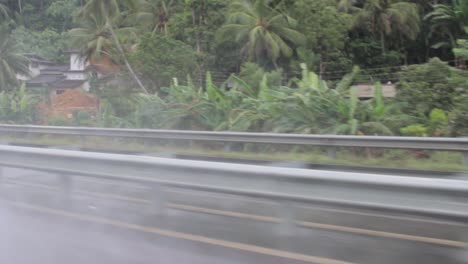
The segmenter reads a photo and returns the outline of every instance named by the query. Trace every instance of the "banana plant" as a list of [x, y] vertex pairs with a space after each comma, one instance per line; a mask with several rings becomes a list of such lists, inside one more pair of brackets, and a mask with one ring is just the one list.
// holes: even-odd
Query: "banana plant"
[[35, 121], [36, 113], [36, 108], [37, 102], [36, 98], [26, 92], [25, 84], [22, 84], [20, 88], [12, 91], [6, 92], [4, 91], [0, 93], [0, 119], [4, 122], [11, 123], [30, 124]]
[[302, 64], [302, 75], [301, 79], [293, 80], [298, 89], [284, 87], [283, 90], [288, 95], [282, 103], [283, 109], [283, 116], [278, 120], [279, 131], [284, 132], [311, 133], [321, 133], [326, 129], [336, 124], [336, 120], [339, 115], [339, 106], [344, 97], [337, 90], [329, 88], [326, 82], [320, 79], [318, 75], [312, 72], [309, 72], [305, 64]]
[[169, 128], [180, 129], [199, 129], [201, 125], [199, 121], [201, 113], [200, 113], [203, 102], [202, 98], [204, 93], [202, 88], [196, 88], [191, 79], [188, 77], [187, 84], [183, 85], [179, 84], [178, 80], [174, 79], [172, 85], [168, 88], [161, 88], [166, 94], [164, 101], [166, 104], [163, 114], [168, 118], [168, 122], [164, 126]]
[[203, 101], [201, 108], [202, 109], [200, 119], [202, 123], [210, 129], [217, 131], [226, 130], [242, 130], [242, 127], [237, 127], [240, 119], [237, 119], [238, 107], [241, 103], [243, 94], [237, 90], [229, 90], [224, 87], [218, 88], [212, 81], [211, 74], [207, 73], [205, 91], [202, 97]]
[[383, 96], [381, 82], [376, 82], [375, 87], [374, 97], [371, 101], [361, 102], [358, 99], [356, 88], [352, 88], [349, 103], [340, 105], [340, 112], [342, 116], [339, 123], [334, 128], [331, 132], [338, 134], [363, 135], [393, 135], [390, 125], [395, 122], [406, 122], [412, 119], [411, 117], [401, 114], [398, 109], [397, 104], [386, 104]]
[[273, 130], [275, 126], [274, 123], [282, 114], [281, 101], [285, 100], [287, 96], [281, 86], [280, 87], [268, 86], [268, 79], [267, 75], [264, 75], [259, 85], [258, 89], [255, 89], [257, 92], [254, 97], [248, 96], [244, 96], [241, 106], [237, 112], [236, 120], [237, 127], [240, 127], [247, 131], [269, 131]]
[[168, 128], [173, 118], [167, 111], [167, 104], [156, 94], [152, 95], [148, 94], [141, 94], [136, 96], [135, 101], [137, 102], [136, 109], [134, 114], [135, 126], [142, 128], [142, 127], [149, 128]]

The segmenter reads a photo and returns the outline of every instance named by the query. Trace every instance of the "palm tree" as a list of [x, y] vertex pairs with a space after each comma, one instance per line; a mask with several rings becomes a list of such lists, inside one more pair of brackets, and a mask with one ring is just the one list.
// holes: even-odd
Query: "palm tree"
[[9, 10], [7, 6], [1, 3], [0, 4], [0, 21], [3, 21], [8, 20], [9, 16]]
[[5, 90], [13, 87], [18, 85], [19, 83], [17, 76], [18, 75], [28, 76], [30, 74], [29, 67], [29, 60], [17, 51], [16, 47], [17, 47], [10, 35], [9, 31], [3, 26], [0, 26], [0, 89]]
[[79, 11], [77, 15], [79, 16], [77, 17], [85, 17], [91, 15], [98, 16], [102, 16], [105, 18], [111, 18], [120, 15], [120, 1], [118, 0], [88, 0]]
[[356, 4], [359, 2], [356, 0], [340, 0], [338, 3], [338, 9], [341, 11], [348, 13], [354, 13], [360, 11], [360, 8], [356, 7]]
[[358, 9], [353, 5], [358, 1], [352, 0], [342, 0], [340, 3], [344, 10], [352, 10], [356, 12], [355, 21], [355, 26], [364, 27], [380, 37], [382, 53], [385, 54], [385, 36], [391, 34], [392, 32], [396, 32], [410, 39], [414, 40], [420, 32], [420, 19], [417, 5], [413, 3], [405, 2], [394, 0], [369, 0], [365, 1], [362, 8]]
[[74, 28], [69, 31], [71, 38], [72, 42], [72, 46], [77, 47], [85, 47], [82, 50], [83, 54], [87, 60], [99, 59], [105, 57], [112, 58], [115, 54], [115, 46], [113, 41], [112, 36], [107, 26], [107, 20], [102, 16], [89, 15], [87, 18], [81, 21], [81, 27]]
[[130, 37], [132, 36], [133, 28], [129, 27], [120, 27], [122, 23], [124, 15], [120, 10], [120, 6], [124, 4], [129, 7], [129, 11], [135, 10], [135, 0], [89, 0], [78, 12], [77, 17], [84, 26], [80, 28], [75, 28], [70, 31], [71, 35], [74, 39], [75, 44], [80, 47], [85, 47], [84, 52], [88, 60], [93, 57], [98, 58], [103, 55], [112, 59], [111, 51], [116, 51], [122, 58], [126, 67], [138, 85], [144, 93], [149, 93], [141, 81], [132, 68], [128, 60], [120, 40], [118, 36], [125, 36]]
[[135, 17], [136, 21], [149, 28], [154, 35], [157, 32], [163, 33], [167, 35], [168, 31], [168, 26], [170, 14], [170, 7], [173, 6], [174, 0], [169, 1], [163, 0], [141, 0], [139, 5], [139, 9]]
[[225, 25], [220, 29], [218, 39], [225, 40], [231, 36], [235, 36], [235, 40], [243, 45], [242, 53], [248, 54], [249, 60], [259, 62], [266, 57], [277, 67], [277, 60], [281, 57], [288, 58], [292, 56], [294, 46], [300, 45], [305, 42], [305, 37], [299, 32], [295, 30], [297, 23], [294, 19], [268, 6], [269, 0], [245, 0], [234, 2], [230, 8], [230, 14]]
[[450, 5], [448, 4], [437, 4], [433, 6], [433, 11], [426, 15], [424, 19], [429, 20], [431, 23], [432, 31], [440, 31], [450, 39], [450, 43], [444, 42], [440, 42], [434, 45], [435, 48], [440, 47], [448, 44], [453, 47], [456, 47], [456, 40], [460, 37], [465, 34], [465, 27], [468, 26], [468, 0], [452, 0]]

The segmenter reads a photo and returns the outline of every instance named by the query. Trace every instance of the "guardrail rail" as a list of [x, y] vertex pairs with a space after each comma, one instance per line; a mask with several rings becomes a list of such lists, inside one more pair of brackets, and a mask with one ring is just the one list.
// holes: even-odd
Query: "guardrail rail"
[[356, 136], [322, 135], [289, 134], [269, 133], [226, 132], [189, 131], [171, 130], [133, 129], [98, 128], [82, 127], [68, 127], [46, 126], [22, 125], [0, 125], [0, 132], [9, 133], [39, 134], [68, 135], [78, 136], [82, 138], [88, 136], [95, 136], [119, 138], [164, 139], [173, 139], [197, 141], [237, 142], [250, 143], [284, 144], [299, 145], [309, 145], [327, 147], [333, 149], [337, 147], [357, 147], [374, 148], [397, 149], [413, 149], [460, 152], [464, 154], [464, 163], [468, 166], [468, 138], [434, 138], [412, 137], [376, 136]]

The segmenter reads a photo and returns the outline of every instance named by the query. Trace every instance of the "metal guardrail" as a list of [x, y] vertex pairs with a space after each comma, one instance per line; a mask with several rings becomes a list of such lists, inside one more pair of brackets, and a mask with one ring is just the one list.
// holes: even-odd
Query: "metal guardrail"
[[140, 183], [153, 188], [155, 196], [153, 207], [160, 212], [164, 199], [164, 188], [175, 188], [196, 190], [274, 200], [288, 208], [294, 203], [323, 205], [370, 210], [385, 210], [400, 213], [432, 217], [466, 223], [468, 222], [468, 180], [421, 178], [367, 174], [267, 167], [259, 166], [169, 159], [139, 156], [84, 152], [63, 150], [5, 146], [0, 146], [0, 166], [23, 168], [58, 173], [57, 178], [66, 197], [71, 195], [74, 177], [80, 176], [124, 182]]
[[302, 145], [309, 145], [331, 147], [356, 147], [377, 148], [400, 149], [415, 149], [463, 152], [468, 153], [468, 138], [432, 138], [410, 137], [367, 136], [312, 135], [294, 134], [262, 133], [226, 132], [187, 131], [171, 130], [131, 129], [98, 128], [78, 127], [64, 127], [44, 126], [22, 125], [0, 125], [0, 132], [9, 133], [55, 134], [63, 135], [86, 136], [118, 137], [129, 138], [168, 139], [174, 139], [200, 141], [236, 142], [253, 143], [283, 144]]

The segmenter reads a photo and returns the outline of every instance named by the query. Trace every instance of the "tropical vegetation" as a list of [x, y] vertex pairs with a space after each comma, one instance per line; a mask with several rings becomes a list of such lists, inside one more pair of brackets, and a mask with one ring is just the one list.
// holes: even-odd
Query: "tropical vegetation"
[[[265, 131], [296, 133], [323, 133], [365, 135], [454, 136], [467, 136], [468, 60], [468, 0], [202, 0], [2, 0], [0, 4], [0, 104], [2, 121], [11, 122], [17, 117], [19, 122], [45, 122], [30, 112], [38, 98], [29, 95], [19, 79], [29, 74], [28, 61], [24, 54], [35, 53], [50, 60], [64, 62], [67, 49], [78, 49], [89, 62], [106, 60], [118, 68], [113, 77], [119, 81], [93, 84], [92, 91], [101, 101], [98, 116], [81, 113], [76, 115], [79, 120], [64, 120], [51, 122], [106, 126], [212, 130]], [[358, 85], [373, 86], [374, 95], [364, 100], [359, 96]], [[383, 88], [389, 85], [396, 86], [396, 97], [386, 98]]]

